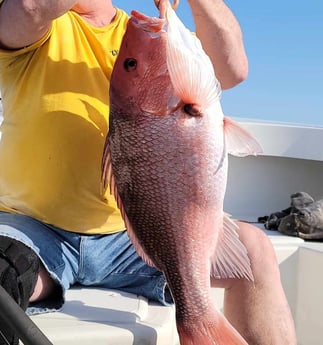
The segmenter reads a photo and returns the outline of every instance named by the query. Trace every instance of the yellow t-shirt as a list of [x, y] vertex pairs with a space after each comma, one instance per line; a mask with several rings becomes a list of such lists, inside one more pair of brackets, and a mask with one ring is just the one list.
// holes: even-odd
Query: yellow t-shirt
[[114, 199], [108, 191], [104, 197], [100, 193], [101, 171], [101, 161], [105, 139], [108, 129], [109, 99], [109, 82], [112, 70], [128, 20], [128, 15], [119, 9], [115, 20], [108, 26], [101, 28], [93, 27], [74, 12], [70, 11], [53, 22], [50, 32], [38, 42], [26, 48], [12, 51], [0, 49], [0, 83], [3, 102], [3, 122], [0, 130], [2, 134], [0, 142], [0, 210], [24, 214], [69, 231], [89, 234], [118, 232], [125, 227]]

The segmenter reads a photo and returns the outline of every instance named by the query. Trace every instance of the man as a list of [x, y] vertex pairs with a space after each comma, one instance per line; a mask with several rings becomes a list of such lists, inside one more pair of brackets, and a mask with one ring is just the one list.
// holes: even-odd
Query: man
[[[61, 308], [64, 291], [75, 283], [121, 289], [146, 296], [162, 303], [170, 302], [163, 275], [142, 262], [130, 243], [114, 199], [107, 193], [103, 199], [100, 193], [100, 166], [104, 141], [108, 128], [107, 118], [109, 111], [108, 89], [110, 76], [127, 22], [127, 14], [115, 8], [110, 0], [4, 0], [0, 9], [0, 82], [4, 109], [0, 155], [0, 282], [23, 309], [33, 312]], [[212, 285], [225, 288], [225, 314], [249, 344], [296, 345], [294, 326], [280, 281], [279, 271], [271, 244], [262, 231], [240, 222], [239, 236], [248, 250], [255, 280], [254, 284], [241, 279], [213, 280]], [[248, 66], [239, 25], [229, 9], [222, 0], [187, 0], [194, 16], [197, 34], [214, 65], [215, 72], [224, 90], [232, 87], [247, 78]], [[3, 326], [0, 313], [0, 329], [13, 345], [18, 342], [11, 330]]]

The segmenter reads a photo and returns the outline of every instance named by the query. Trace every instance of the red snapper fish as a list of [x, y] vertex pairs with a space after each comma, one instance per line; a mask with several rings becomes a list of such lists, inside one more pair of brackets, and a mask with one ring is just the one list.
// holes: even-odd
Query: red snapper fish
[[232, 278], [237, 277], [253, 280], [248, 255], [236, 232], [237, 225], [223, 213], [223, 203], [227, 178], [228, 153], [239, 155], [255, 154], [261, 151], [257, 142], [237, 124], [223, 115], [220, 102], [221, 88], [215, 75], [211, 61], [205, 53], [198, 38], [188, 31], [176, 15], [169, 2], [161, 0], [159, 4], [160, 18], [149, 17], [136, 11], [132, 11], [112, 75], [110, 89], [110, 108], [109, 131], [105, 144], [102, 165], [102, 181], [105, 189], [109, 184], [124, 218], [129, 236], [140, 256], [149, 264], [155, 266], [164, 273], [175, 303], [177, 328], [181, 345], [233, 345], [248, 344], [215, 307], [211, 297], [210, 277]]

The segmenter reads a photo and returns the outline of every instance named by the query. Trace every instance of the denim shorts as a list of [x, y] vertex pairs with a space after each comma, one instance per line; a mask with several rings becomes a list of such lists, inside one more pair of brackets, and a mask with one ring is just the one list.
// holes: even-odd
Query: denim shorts
[[51, 311], [60, 309], [64, 302], [64, 292], [75, 284], [116, 289], [143, 296], [150, 300], [156, 301], [164, 305], [171, 303], [171, 298], [166, 285], [166, 281], [163, 274], [155, 268], [148, 265], [139, 257], [130, 241], [126, 231], [103, 235], [82, 235], [77, 233], [69, 232], [41, 222], [33, 218], [23, 215], [0, 212], [0, 235], [13, 238], [23, 243], [35, 251], [53, 279], [58, 283], [61, 288], [62, 293], [53, 300], [44, 301], [29, 306], [27, 313], [32, 314]]

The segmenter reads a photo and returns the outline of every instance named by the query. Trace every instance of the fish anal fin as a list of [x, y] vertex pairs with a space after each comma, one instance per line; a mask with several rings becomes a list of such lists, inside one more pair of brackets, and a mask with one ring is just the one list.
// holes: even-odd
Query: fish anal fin
[[224, 117], [224, 130], [227, 149], [228, 153], [237, 156], [241, 156], [241, 157], [249, 155], [256, 155], [262, 153], [262, 148], [255, 138], [246, 130], [237, 123], [228, 117]]
[[250, 281], [254, 281], [253, 275], [250, 262], [246, 248], [240, 240], [237, 231], [238, 225], [225, 214], [223, 218], [223, 228], [222, 237], [219, 238], [217, 247], [213, 256], [211, 259], [211, 276], [218, 278], [245, 278]]
[[146, 253], [141, 245], [139, 240], [136, 235], [132, 225], [127, 215], [120, 196], [118, 190], [114, 174], [113, 173], [111, 157], [108, 139], [107, 139], [105, 144], [101, 167], [102, 171], [101, 178], [101, 193], [104, 194], [109, 184], [110, 187], [110, 192], [114, 197], [123, 219], [127, 230], [128, 235], [136, 250], [138, 254], [147, 264], [151, 266], [155, 266], [152, 261]]

